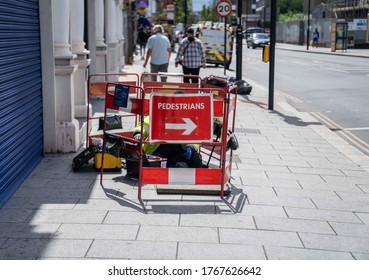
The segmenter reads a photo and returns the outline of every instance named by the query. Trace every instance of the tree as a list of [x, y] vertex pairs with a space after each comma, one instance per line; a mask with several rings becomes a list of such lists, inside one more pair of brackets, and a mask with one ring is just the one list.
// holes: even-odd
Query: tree
[[213, 4], [209, 6], [203, 5], [201, 13], [201, 20], [204, 21], [212, 21], [216, 22], [221, 21], [219, 16], [216, 12], [216, 5], [213, 1]]
[[302, 0], [277, 0], [277, 4], [280, 9], [280, 14], [296, 13], [300, 13], [303, 12], [303, 5]]
[[185, 19], [185, 4], [187, 1], [187, 24], [194, 23], [194, 16], [191, 9], [192, 9], [192, 0], [176, 0], [175, 3], [175, 21], [178, 23], [184, 23]]

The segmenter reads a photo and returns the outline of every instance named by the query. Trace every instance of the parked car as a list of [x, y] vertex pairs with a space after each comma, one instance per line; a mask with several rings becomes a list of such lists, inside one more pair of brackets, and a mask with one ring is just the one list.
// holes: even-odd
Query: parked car
[[268, 34], [264, 33], [253, 33], [247, 40], [247, 48], [251, 47], [254, 49], [258, 47], [262, 47], [266, 45], [270, 44], [270, 39]]
[[263, 33], [263, 30], [261, 28], [257, 27], [252, 27], [248, 28], [242, 32], [243, 34], [243, 38], [247, 39], [248, 38], [249, 38], [251, 34], [256, 33]]

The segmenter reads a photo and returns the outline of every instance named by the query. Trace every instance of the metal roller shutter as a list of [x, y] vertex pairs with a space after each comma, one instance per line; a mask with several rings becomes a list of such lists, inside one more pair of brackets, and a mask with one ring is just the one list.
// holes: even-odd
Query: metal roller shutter
[[41, 160], [43, 151], [42, 104], [41, 81], [41, 61], [39, 15], [38, 0], [0, 0], [0, 209], [17, 189]]

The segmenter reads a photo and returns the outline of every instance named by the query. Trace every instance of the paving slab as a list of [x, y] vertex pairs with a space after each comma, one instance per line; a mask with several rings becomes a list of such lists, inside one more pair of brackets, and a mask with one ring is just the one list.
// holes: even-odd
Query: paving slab
[[34, 213], [34, 215], [28, 219], [30, 223], [97, 223], [101, 224], [103, 220], [107, 213], [107, 211], [90, 211], [68, 210], [39, 210]]
[[368, 193], [369, 193], [369, 184], [359, 184], [357, 185], [363, 192]]
[[369, 260], [369, 254], [356, 253], [352, 253], [352, 254], [356, 260]]
[[362, 253], [369, 254], [369, 238], [353, 237], [342, 236], [328, 235], [317, 234], [307, 233], [300, 233], [299, 235], [303, 243], [306, 248], [315, 249], [320, 249], [333, 251], [337, 251]]
[[350, 211], [329, 210], [317, 209], [312, 209], [292, 207], [284, 207], [288, 217], [293, 218], [306, 219], [326, 221], [346, 222], [349, 223], [363, 223], [357, 216], [354, 212]]
[[95, 240], [92, 244], [87, 253], [85, 258], [102, 259], [124, 259], [141, 260], [171, 260], [176, 259], [177, 251], [177, 242], [138, 241], [105, 240]]
[[369, 194], [363, 193], [359, 193], [353, 192], [355, 193], [350, 192], [346, 192], [338, 191], [336, 193], [342, 200], [347, 201], [360, 202], [369, 203]]
[[29, 259], [48, 258], [59, 258], [61, 257], [70, 259], [71, 258], [83, 258], [86, 254], [91, 244], [92, 240], [60, 240], [50, 239], [44, 238], [46, 239], [8, 239], [0, 248], [0, 253], [1, 259], [16, 260]]
[[322, 250], [317, 250], [301, 248], [276, 247], [269, 246], [265, 246], [265, 251], [267, 256], [269, 260], [352, 260], [354, 259], [353, 255], [347, 252], [332, 251]]
[[124, 240], [135, 240], [139, 229], [139, 225], [126, 225], [123, 227], [119, 225], [99, 224], [75, 224], [63, 223], [58, 229], [53, 238], [60, 239], [101, 239]]
[[104, 224], [127, 225], [143, 225], [166, 226], [178, 226], [180, 219], [180, 214], [165, 214], [145, 213], [134, 211], [127, 213], [120, 211], [109, 211], [103, 222]]
[[226, 228], [228, 229], [219, 228], [220, 243], [229, 244], [248, 244], [280, 246], [293, 247], [303, 247], [300, 239], [296, 233], [292, 232], [288, 232], [260, 230], [252, 230], [232, 229]]
[[355, 213], [358, 218], [366, 224], [369, 225], [369, 213], [365, 213], [357, 212]]
[[295, 197], [316, 198], [321, 198], [323, 197], [327, 199], [340, 201], [341, 200], [342, 200], [338, 194], [332, 190], [317, 190], [293, 189], [275, 188], [275, 193], [276, 191], [277, 196], [284, 197]]
[[180, 242], [178, 245], [178, 255], [177, 259], [182, 260], [264, 260], [266, 259], [263, 248], [259, 245], [247, 245], [219, 244], [204, 244], [186, 243]]
[[0, 223], [1, 230], [0, 233], [0, 239], [5, 238], [10, 238], [14, 239], [17, 238], [22, 239], [33, 238], [37, 239], [38, 238], [52, 238], [62, 224], [58, 223], [32, 224], [24, 223]]
[[188, 214], [182, 214], [180, 217], [180, 226], [196, 227], [223, 228], [232, 228], [251, 229], [255, 229], [255, 224], [251, 216], [237, 215], [224, 215], [220, 214], [214, 215], [194, 214], [196, 215]]
[[322, 199], [315, 198], [313, 199], [312, 199], [314, 203], [318, 209], [335, 210], [349, 211], [360, 212], [369, 212], [369, 204], [365, 202], [349, 201], [332, 201], [328, 199], [320, 198]]
[[16, 223], [19, 222], [23, 222], [25, 221], [34, 214], [34, 210], [23, 209], [19, 209], [3, 208], [5, 209], [0, 209], [0, 222], [12, 222]]
[[[260, 216], [275, 217], [286, 217], [287, 219], [287, 215], [282, 206], [257, 205], [253, 205], [247, 204], [242, 207], [239, 212], [234, 213], [234, 212], [229, 211], [228, 214], [235, 215]], [[227, 206], [219, 203], [218, 208], [223, 209], [227, 208]], [[220, 212], [223, 214], [224, 212], [225, 211]]]
[[325, 234], [335, 234], [335, 233], [327, 222], [321, 221], [317, 221], [302, 219], [298, 219], [270, 217], [259, 217], [255, 216], [255, 222], [257, 229], [266, 230], [282, 231], [301, 232], [305, 232]]
[[157, 241], [180, 242], [207, 243], [219, 243], [218, 229], [216, 228], [205, 227], [173, 226], [168, 226], [164, 227], [160, 226], [148, 226], [144, 225], [140, 227], [140, 229], [137, 238], [138, 241]]
[[368, 238], [369, 236], [369, 225], [362, 224], [342, 223], [335, 222], [331, 222], [329, 223], [338, 236], [344, 236], [361, 237]]
[[311, 199], [302, 197], [281, 197], [273, 196], [259, 195], [261, 196], [257, 196], [249, 197], [248, 199], [251, 205], [266, 205], [285, 206], [295, 207], [308, 208], [316, 208]]

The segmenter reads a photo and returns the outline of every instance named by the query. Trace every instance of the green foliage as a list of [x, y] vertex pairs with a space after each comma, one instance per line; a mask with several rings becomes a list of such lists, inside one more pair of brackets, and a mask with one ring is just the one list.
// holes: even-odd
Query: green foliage
[[303, 10], [303, 1], [299, 0], [277, 0], [277, 5], [280, 9], [280, 13], [279, 20], [280, 22], [299, 21], [304, 19]]
[[216, 12], [216, 5], [214, 2], [213, 4], [209, 6], [203, 5], [201, 13], [201, 20], [204, 21], [212, 21], [216, 22], [221, 21], [220, 17], [219, 16]]
[[285, 22], [296, 21], [300, 21], [304, 20], [304, 14], [302, 13], [294, 13], [290, 11], [284, 14], [281, 14], [279, 18], [279, 22]]
[[[185, 0], [176, 0], [175, 5], [176, 3], [175, 10], [175, 21], [178, 23], [184, 23], [185, 19]], [[195, 22], [194, 16], [191, 9], [192, 5], [192, 0], [187, 0], [187, 22], [188, 24], [195, 23], [194, 20]]]
[[298, 13], [303, 12], [303, 4], [301, 0], [277, 0], [277, 5], [280, 9], [280, 14], [286, 14], [290, 12], [294, 13]]

